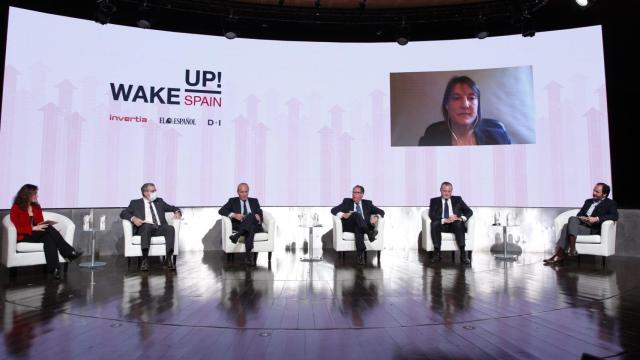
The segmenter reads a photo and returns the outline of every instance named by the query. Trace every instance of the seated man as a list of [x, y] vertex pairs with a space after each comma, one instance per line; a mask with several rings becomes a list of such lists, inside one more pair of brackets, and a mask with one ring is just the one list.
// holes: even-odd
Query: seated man
[[434, 254], [431, 263], [437, 263], [441, 261], [441, 255], [440, 251], [441, 245], [441, 232], [453, 233], [460, 251], [460, 257], [461, 263], [466, 265], [471, 263], [466, 254], [465, 249], [465, 235], [466, 229], [465, 224], [468, 219], [473, 215], [473, 211], [469, 208], [460, 196], [452, 196], [452, 184], [449, 182], [443, 182], [440, 188], [441, 196], [430, 199], [429, 216], [431, 220], [431, 236], [434, 247]]
[[545, 265], [561, 263], [565, 258], [568, 249], [568, 256], [572, 257], [578, 255], [576, 248], [577, 235], [585, 235], [600, 234], [601, 226], [603, 222], [608, 220], [617, 221], [618, 217], [617, 205], [614, 200], [608, 198], [610, 191], [609, 185], [602, 183], [598, 183], [593, 187], [592, 198], [586, 200], [577, 215], [570, 217], [568, 223], [563, 229], [559, 240], [557, 240], [555, 252], [553, 256], [542, 261]]
[[170, 269], [175, 269], [175, 265], [172, 257], [174, 249], [175, 237], [175, 231], [174, 227], [168, 224], [165, 217], [165, 212], [170, 212], [174, 213], [174, 218], [181, 219], [181, 212], [179, 208], [168, 204], [161, 198], [157, 198], [156, 188], [153, 183], [145, 183], [141, 188], [142, 198], [131, 201], [128, 207], [121, 212], [120, 217], [125, 220], [129, 220], [134, 224], [133, 234], [141, 236], [141, 248], [143, 256], [141, 267], [142, 271], [149, 271], [148, 256], [151, 238], [155, 236], [164, 236], [165, 240], [166, 254], [165, 266]]
[[231, 241], [236, 244], [241, 236], [245, 236], [245, 264], [249, 266], [255, 266], [255, 261], [252, 252], [255, 232], [265, 232], [262, 226], [263, 214], [258, 199], [248, 197], [249, 191], [249, 186], [245, 183], [240, 183], [237, 187], [238, 197], [231, 197], [228, 201], [219, 211], [220, 215], [230, 217], [233, 230], [237, 232], [230, 236]]
[[375, 227], [378, 221], [378, 216], [384, 217], [385, 212], [373, 205], [372, 200], [363, 200], [364, 190], [363, 186], [357, 185], [352, 189], [352, 198], [344, 198], [341, 204], [331, 209], [331, 213], [341, 219], [344, 232], [354, 232], [357, 254], [357, 260], [359, 265], [364, 265], [365, 261], [364, 253], [366, 248], [364, 242], [364, 233], [368, 235], [369, 241], [373, 242], [377, 234]]

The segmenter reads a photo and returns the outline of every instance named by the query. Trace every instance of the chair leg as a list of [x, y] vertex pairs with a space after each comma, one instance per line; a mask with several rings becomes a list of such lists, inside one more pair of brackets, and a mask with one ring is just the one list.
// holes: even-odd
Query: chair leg
[[253, 259], [254, 263], [257, 262], [258, 253], [256, 252], [254, 252], [253, 255]]
[[9, 268], [9, 274], [10, 278], [11, 278], [15, 279], [17, 276], [17, 267], [11, 267], [13, 268]]
[[272, 254], [272, 252], [268, 252], [268, 262], [271, 262]]
[[137, 270], [139, 270], [141, 265], [141, 257], [137, 257]]
[[606, 266], [606, 256], [602, 256], [602, 267], [605, 268]]
[[378, 266], [380, 266], [381, 258], [381, 251], [377, 251], [377, 260]]
[[67, 273], [68, 271], [69, 263], [67, 262], [65, 262], [63, 267], [64, 269], [64, 273]]
[[455, 251], [452, 251], [451, 254], [452, 258], [452, 262], [456, 263], [455, 262]]
[[578, 264], [580, 264], [581, 260], [580, 254], [578, 254], [577, 259]]

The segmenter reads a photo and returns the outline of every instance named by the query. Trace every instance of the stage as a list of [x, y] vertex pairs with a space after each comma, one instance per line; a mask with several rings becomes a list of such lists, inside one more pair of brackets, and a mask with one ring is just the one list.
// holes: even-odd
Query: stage
[[527, 253], [512, 264], [497, 261], [487, 252], [474, 252], [472, 267], [463, 266], [446, 253], [442, 265], [429, 267], [426, 252], [416, 250], [384, 250], [380, 260], [371, 252], [365, 267], [356, 266], [354, 253], [348, 253], [344, 262], [332, 250], [324, 250], [322, 262], [310, 263], [300, 261], [304, 250], [286, 251], [283, 246], [277, 246], [269, 267], [266, 253], [260, 254], [255, 268], [245, 268], [240, 254], [230, 263], [222, 251], [180, 252], [177, 272], [165, 271], [156, 260], [151, 262], [151, 272], [140, 272], [122, 256], [102, 256], [107, 266], [92, 272], [71, 263], [67, 276], [61, 281], [47, 280], [40, 267], [19, 268], [16, 279], [10, 279], [6, 269], [0, 270], [3, 287], [1, 357], [124, 359], [144, 357], [153, 359], [204, 358], [288, 358], [292, 359], [355, 358], [380, 359], [397, 358], [579, 358], [585, 354], [601, 357], [638, 357], [640, 329], [640, 295], [639, 258], [612, 256], [603, 269], [599, 257], [584, 256], [561, 267], [546, 267], [541, 264], [543, 253]]

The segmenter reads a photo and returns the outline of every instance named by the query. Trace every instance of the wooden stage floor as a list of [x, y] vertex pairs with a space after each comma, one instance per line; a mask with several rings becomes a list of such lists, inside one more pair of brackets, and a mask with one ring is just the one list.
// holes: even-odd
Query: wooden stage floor
[[584, 256], [581, 261], [554, 268], [541, 265], [542, 254], [528, 254], [514, 263], [497, 262], [490, 254], [475, 253], [472, 267], [463, 267], [446, 256], [441, 266], [426, 266], [425, 252], [384, 250], [380, 265], [371, 253], [366, 266], [356, 266], [354, 253], [348, 254], [344, 263], [331, 251], [324, 251], [324, 261], [312, 264], [300, 261], [301, 249], [294, 253], [278, 249], [268, 267], [267, 254], [260, 254], [257, 268], [245, 268], [240, 255], [230, 264], [221, 251], [179, 254], [177, 272], [166, 271], [155, 261], [147, 274], [127, 267], [126, 259], [117, 256], [103, 257], [108, 266], [93, 272], [71, 264], [67, 277], [60, 281], [50, 279], [37, 267], [19, 269], [17, 278], [11, 280], [6, 269], [0, 270], [2, 285], [0, 358], [121, 359], [418, 359], [501, 358], [578, 359], [583, 357], [640, 358], [640, 258], [611, 257], [603, 269], [599, 258]]

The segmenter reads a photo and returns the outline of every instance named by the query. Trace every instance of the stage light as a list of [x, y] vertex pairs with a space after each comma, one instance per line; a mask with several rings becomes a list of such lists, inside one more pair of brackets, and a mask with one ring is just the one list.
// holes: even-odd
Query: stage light
[[96, 3], [95, 17], [95, 21], [103, 25], [109, 23], [112, 15], [117, 11], [117, 8], [113, 2], [109, 0], [97, 0]]
[[589, 0], [575, 0], [575, 1], [579, 6], [584, 7], [588, 6], [590, 2]]
[[409, 29], [407, 25], [405, 23], [405, 18], [403, 17], [401, 26], [399, 28], [397, 32], [396, 41], [399, 45], [404, 46], [409, 43]]
[[152, 22], [150, 15], [150, 8], [147, 7], [147, 3], [146, 0], [142, 7], [139, 8], [138, 15], [138, 20], [136, 20], [136, 25], [141, 28], [146, 29], [147, 29], [151, 28]]
[[226, 38], [231, 40], [236, 38], [237, 36], [237, 34], [233, 31], [226, 31], [224, 34], [225, 38]]
[[477, 38], [480, 39], [484, 39], [489, 36], [489, 33], [486, 31], [479, 31], [476, 35]]

